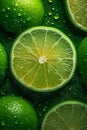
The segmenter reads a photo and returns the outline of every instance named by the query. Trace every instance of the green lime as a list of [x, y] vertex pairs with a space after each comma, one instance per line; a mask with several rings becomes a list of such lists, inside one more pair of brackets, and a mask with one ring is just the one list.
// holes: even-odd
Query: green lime
[[49, 110], [49, 113], [48, 111], [42, 123], [42, 127], [41, 130], [87, 130], [87, 104], [77, 101], [65, 101], [65, 102], [58, 104]]
[[6, 96], [1, 98], [0, 99], [0, 130], [37, 130], [37, 116], [35, 111], [30, 103], [23, 99], [18, 97]]
[[73, 44], [69, 38], [59, 30], [55, 28], [42, 26], [38, 26], [40, 27], [35, 27], [28, 30], [24, 32], [18, 37], [13, 45], [11, 52], [11, 69], [12, 73], [15, 78], [20, 84], [26, 88], [37, 91], [41, 92], [45, 92], [52, 91], [64, 86], [65, 84], [69, 82], [73, 75], [75, 71], [76, 65], [76, 51]]
[[0, 24], [6, 29], [11, 32], [15, 33], [19, 33], [33, 26], [40, 25], [42, 24], [42, 22], [44, 15], [44, 8], [41, 0], [0, 0], [0, 15], [1, 19], [0, 20]]
[[6, 73], [7, 63], [7, 55], [5, 50], [3, 46], [2, 45], [1, 43], [0, 46], [0, 84], [1, 84], [4, 78]]
[[69, 17], [69, 18], [74, 25], [78, 28], [86, 32], [87, 32], [87, 0], [64, 0], [64, 3], [65, 9]]
[[78, 67], [79, 69], [85, 84], [87, 87], [87, 37], [83, 39], [80, 44], [78, 48]]

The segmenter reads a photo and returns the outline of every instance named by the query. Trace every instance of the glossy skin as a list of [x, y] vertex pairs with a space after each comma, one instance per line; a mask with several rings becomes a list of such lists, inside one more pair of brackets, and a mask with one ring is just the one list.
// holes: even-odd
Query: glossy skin
[[33, 26], [41, 25], [43, 20], [44, 14], [44, 8], [42, 3], [41, 0], [28, 0], [30, 1], [26, 0], [1, 0], [0, 3], [0, 18], [1, 18], [0, 22], [1, 26], [5, 28], [7, 30], [14, 33], [19, 33]]
[[35, 112], [33, 108], [30, 103], [25, 100], [18, 97], [17, 97], [5, 96], [7, 97], [0, 98], [0, 129], [3, 130], [37, 130], [37, 117]]

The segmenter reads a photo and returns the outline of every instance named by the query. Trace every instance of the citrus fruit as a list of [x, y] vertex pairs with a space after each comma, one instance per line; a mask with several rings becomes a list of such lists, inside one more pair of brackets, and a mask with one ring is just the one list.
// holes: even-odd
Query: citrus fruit
[[44, 14], [44, 8], [41, 0], [0, 0], [0, 15], [1, 19], [0, 20], [0, 24], [6, 29], [11, 32], [19, 34], [17, 33], [19, 33], [25, 30], [30, 27], [38, 25], [41, 25], [43, 20]]
[[81, 42], [78, 48], [78, 67], [81, 74], [84, 82], [87, 87], [87, 37], [85, 37]]
[[35, 110], [33, 108], [30, 103], [23, 99], [15, 96], [14, 97], [10, 96], [7, 96], [0, 98], [0, 130], [37, 130], [37, 118]]
[[4, 78], [6, 73], [7, 63], [7, 55], [5, 50], [2, 44], [0, 42], [0, 84], [1, 84]]
[[38, 26], [40, 27], [35, 27], [28, 30], [22, 33], [17, 39], [13, 45], [11, 52], [11, 70], [13, 75], [18, 82], [26, 88], [41, 92], [53, 91], [65, 85], [72, 77], [74, 73], [76, 64], [76, 51], [73, 44], [69, 38], [64, 34], [62, 32], [55, 28], [43, 26]]
[[64, 0], [65, 9], [69, 17], [69, 18], [74, 25], [78, 28], [86, 32], [87, 32], [87, 1], [85, 0]]
[[42, 123], [42, 127], [41, 130], [87, 130], [87, 104], [81, 103], [83, 102], [75, 101], [65, 101], [65, 102], [58, 104], [49, 110], [49, 111], [46, 115]]

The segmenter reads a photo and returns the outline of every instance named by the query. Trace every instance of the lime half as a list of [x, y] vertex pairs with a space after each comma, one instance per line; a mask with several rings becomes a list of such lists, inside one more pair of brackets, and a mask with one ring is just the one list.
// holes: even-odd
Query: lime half
[[17, 81], [25, 87], [36, 91], [46, 92], [47, 91], [52, 91], [59, 88], [64, 86], [72, 77], [74, 73], [76, 65], [76, 51], [70, 39], [64, 34], [60, 31], [54, 28], [41, 26], [39, 27], [35, 27], [28, 30], [23, 33], [18, 37], [13, 46], [11, 53], [11, 70], [13, 74]]
[[87, 32], [87, 0], [64, 0], [65, 3], [64, 3], [66, 6], [66, 8], [65, 8], [69, 16], [69, 18], [75, 26], [82, 30]]
[[44, 119], [42, 125], [42, 129], [40, 130], [87, 130], [87, 105], [81, 102], [75, 101], [66, 101], [64, 102], [59, 104], [55, 106], [50, 110], [49, 111], [46, 115]]

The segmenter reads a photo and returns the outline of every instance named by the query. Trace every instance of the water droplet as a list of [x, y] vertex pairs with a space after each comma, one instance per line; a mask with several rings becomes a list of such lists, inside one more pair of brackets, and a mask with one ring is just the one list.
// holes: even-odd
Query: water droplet
[[23, 23], [26, 23], [26, 21], [23, 21]]
[[21, 125], [23, 125], [23, 122], [21, 122]]
[[17, 118], [17, 116], [14, 116], [14, 118]]
[[31, 17], [29, 17], [25, 20], [30, 21], [31, 19]]
[[49, 2], [50, 3], [51, 3], [55, 0], [48, 0]]
[[8, 15], [4, 16], [7, 18], [8, 18]]
[[5, 108], [7, 108], [7, 105], [5, 105]]
[[59, 18], [59, 14], [56, 14], [54, 17], [55, 21], [56, 20]]
[[52, 7], [52, 11], [56, 10], [55, 9], [55, 7]]
[[2, 9], [3, 12], [5, 12], [5, 9]]
[[18, 5], [17, 1], [15, 4], [16, 8]]
[[20, 9], [20, 12], [22, 12], [22, 9]]
[[16, 9], [17, 8], [12, 9], [15, 11]]
[[42, 113], [39, 113], [39, 116], [42, 116]]
[[51, 25], [54, 25], [54, 22], [51, 22]]
[[7, 10], [10, 10], [10, 7], [7, 7]]
[[70, 87], [69, 90], [70, 91], [73, 89]]
[[47, 13], [49, 14], [47, 15], [51, 16], [52, 15], [52, 11], [51, 11]]
[[19, 13], [18, 12], [18, 16], [21, 16], [23, 14]]
[[16, 122], [15, 120], [15, 124], [18, 124], [17, 120]]
[[1, 123], [3, 127], [4, 125], [5, 127], [5, 121], [4, 121]]

